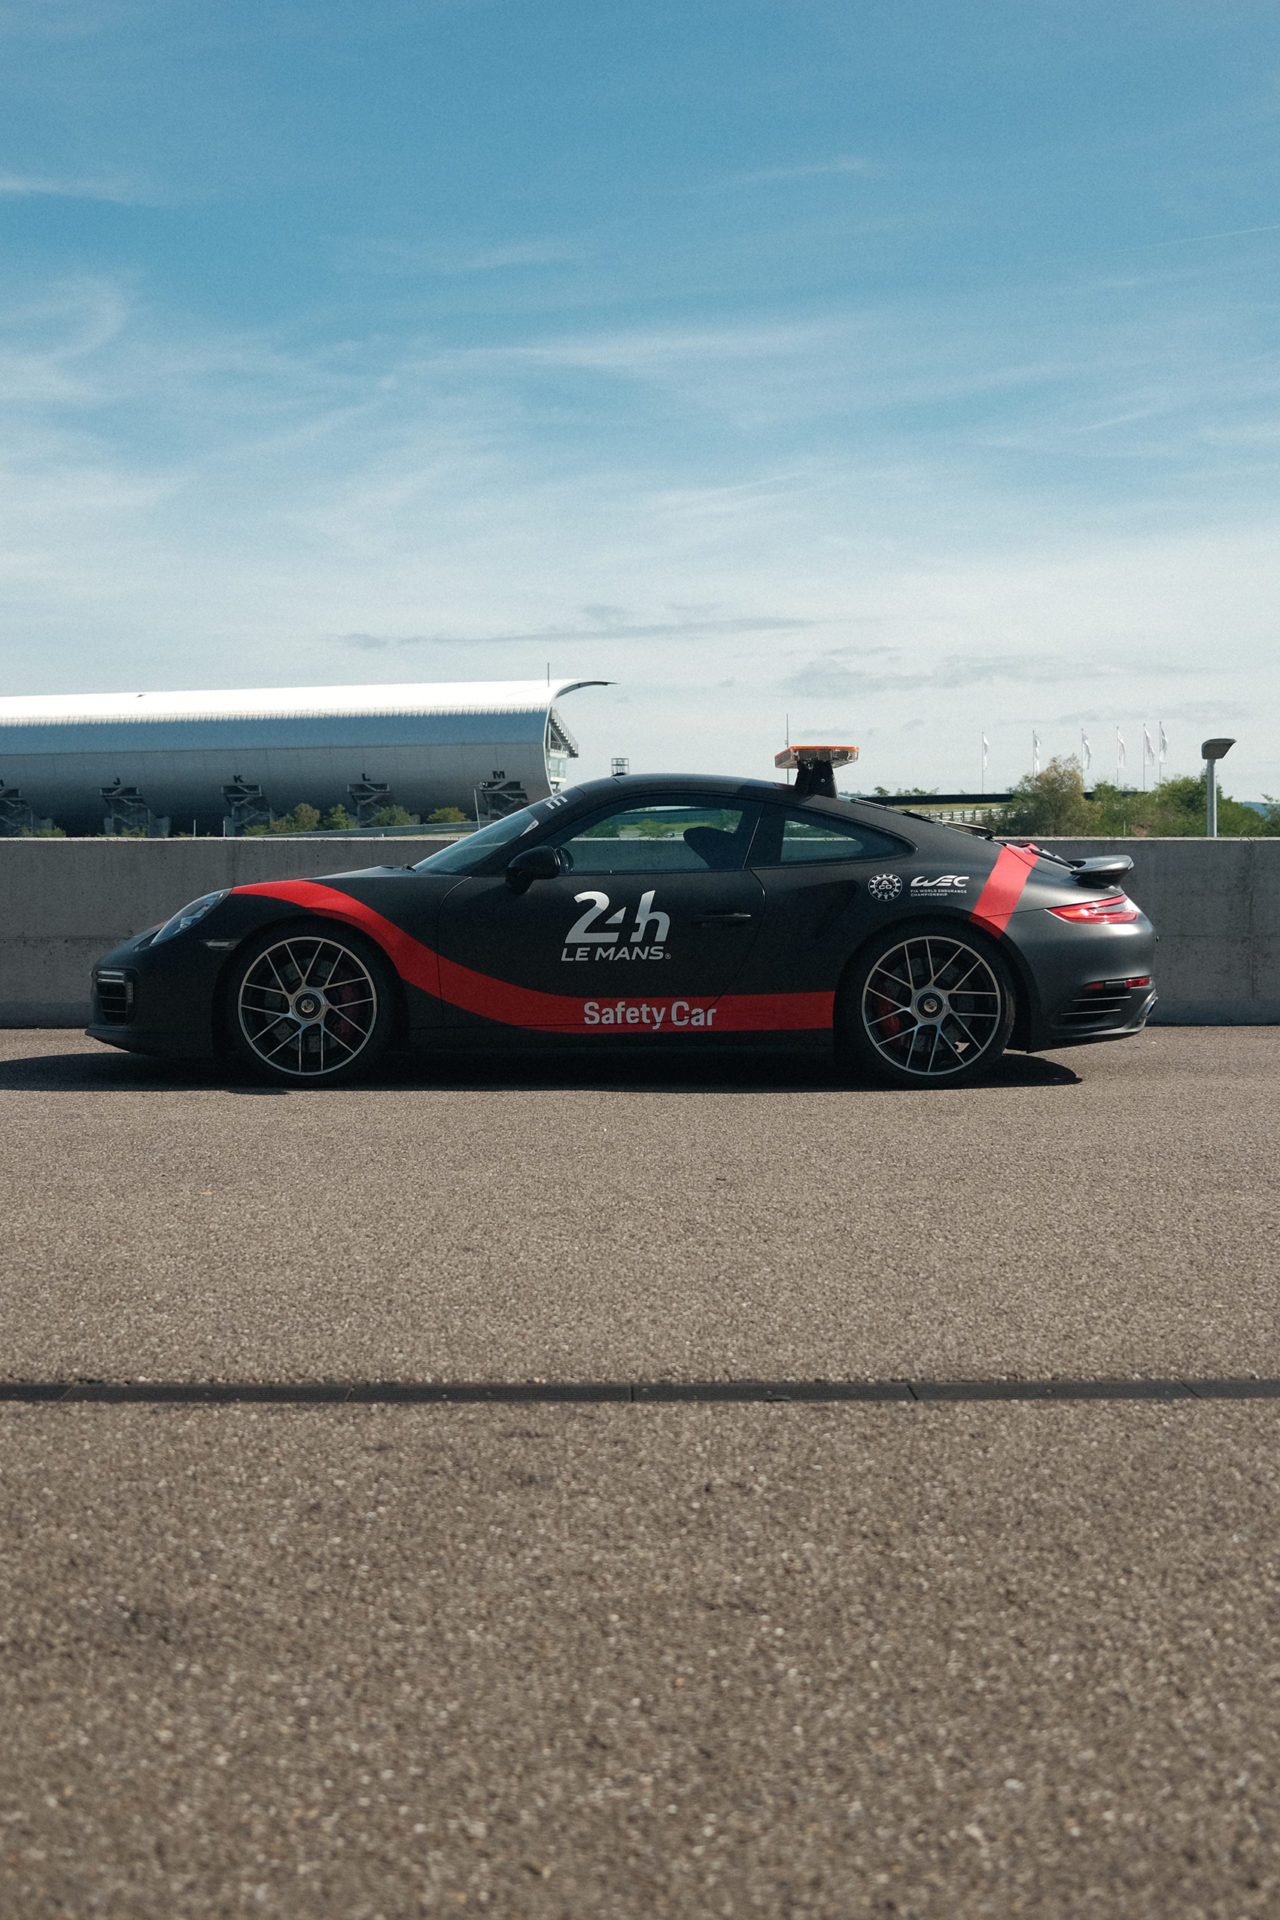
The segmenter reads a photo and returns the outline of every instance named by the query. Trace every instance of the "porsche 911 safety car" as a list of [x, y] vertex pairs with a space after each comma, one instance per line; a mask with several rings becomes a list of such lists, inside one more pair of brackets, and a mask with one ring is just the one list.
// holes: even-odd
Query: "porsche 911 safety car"
[[814, 749], [791, 785], [720, 777], [632, 776], [587, 782], [492, 822], [408, 867], [381, 866], [311, 878], [253, 883], [211, 893], [114, 949], [94, 968], [91, 1037], [132, 1051], [178, 1058], [229, 1054], [264, 1078], [290, 1085], [338, 1084], [371, 1069], [389, 1047], [438, 1049], [503, 1043], [832, 1047], [854, 1066], [900, 1086], [956, 1086], [988, 1070], [1008, 1045], [1034, 1052], [1126, 1037], [1142, 1030], [1153, 1003], [1153, 927], [1122, 889], [1128, 857], [1069, 862], [1030, 845], [1003, 841], [835, 793], [830, 750]]

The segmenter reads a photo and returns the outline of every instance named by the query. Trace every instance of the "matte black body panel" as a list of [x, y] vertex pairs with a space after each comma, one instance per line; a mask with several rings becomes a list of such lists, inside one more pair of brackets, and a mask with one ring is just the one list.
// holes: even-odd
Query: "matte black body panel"
[[[370, 868], [303, 881], [242, 886], [188, 931], [156, 944], [152, 930], [114, 948], [97, 966], [129, 975], [134, 1002], [126, 1020], [97, 1000], [89, 1033], [110, 1044], [178, 1058], [219, 1051], [225, 974], [239, 944], [268, 926], [332, 919], [352, 925], [383, 947], [401, 983], [404, 1039], [415, 1045], [598, 1043], [602, 1038], [648, 1046], [675, 1040], [808, 1048], [829, 1043], [836, 992], [850, 961], [875, 937], [939, 918], [999, 947], [1013, 973], [1019, 1001], [1013, 1044], [1036, 1052], [1140, 1032], [1154, 997], [1151, 988], [1116, 985], [1152, 974], [1155, 935], [1145, 916], [1114, 925], [1063, 922], [1047, 909], [1090, 898], [1069, 867], [1052, 858], [863, 802], [797, 797], [784, 785], [683, 775], [593, 781], [538, 805], [519, 840], [496, 848], [468, 875], [432, 868]], [[602, 808], [664, 804], [691, 794], [708, 807], [747, 809], [739, 867], [724, 871], [565, 872], [517, 891], [505, 871], [515, 850], [562, 841]], [[783, 816], [844, 828], [855, 856], [781, 862]]]

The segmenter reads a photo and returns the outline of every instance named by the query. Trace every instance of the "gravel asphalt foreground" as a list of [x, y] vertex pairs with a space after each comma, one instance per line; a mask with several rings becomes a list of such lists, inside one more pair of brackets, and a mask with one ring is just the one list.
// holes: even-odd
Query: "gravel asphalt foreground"
[[[1239, 1916], [1280, 1912], [1279, 1400], [784, 1405], [0, 1405], [0, 1688], [10, 1730], [0, 1755], [0, 1911], [7, 1917], [277, 1915], [365, 1920], [461, 1910], [573, 1920], [632, 1915]], [[0, 1034], [0, 1142], [6, 1198], [0, 1374], [13, 1381], [634, 1380], [1280, 1376], [1274, 1178], [1280, 1034], [1164, 1029], [1129, 1045], [1022, 1062], [971, 1094], [908, 1096], [841, 1088], [819, 1069], [571, 1064], [396, 1072], [376, 1089], [330, 1096], [256, 1094], [191, 1071], [170, 1079], [64, 1032]]]

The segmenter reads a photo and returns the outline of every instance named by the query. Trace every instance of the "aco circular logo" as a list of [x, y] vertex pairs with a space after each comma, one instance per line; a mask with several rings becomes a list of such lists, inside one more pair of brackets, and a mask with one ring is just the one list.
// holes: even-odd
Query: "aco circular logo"
[[873, 898], [882, 902], [894, 901], [901, 893], [902, 883], [900, 876], [890, 873], [883, 873], [873, 876], [868, 883], [868, 891]]

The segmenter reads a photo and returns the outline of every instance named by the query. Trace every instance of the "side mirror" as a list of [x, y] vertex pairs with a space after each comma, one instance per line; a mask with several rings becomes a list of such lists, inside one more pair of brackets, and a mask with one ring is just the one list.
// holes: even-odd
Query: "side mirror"
[[561, 850], [545, 845], [529, 848], [515, 855], [506, 868], [507, 885], [516, 893], [524, 893], [534, 880], [555, 879], [563, 869]]

